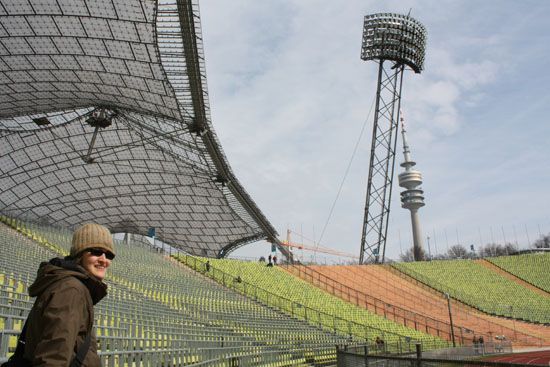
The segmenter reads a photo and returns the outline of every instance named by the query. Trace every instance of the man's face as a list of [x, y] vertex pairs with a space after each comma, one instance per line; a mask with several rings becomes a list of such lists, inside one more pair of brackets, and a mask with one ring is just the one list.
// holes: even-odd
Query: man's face
[[111, 261], [106, 257], [107, 253], [100, 249], [92, 249], [84, 251], [81, 260], [81, 266], [97, 278], [102, 281], [105, 277], [107, 269], [111, 265]]

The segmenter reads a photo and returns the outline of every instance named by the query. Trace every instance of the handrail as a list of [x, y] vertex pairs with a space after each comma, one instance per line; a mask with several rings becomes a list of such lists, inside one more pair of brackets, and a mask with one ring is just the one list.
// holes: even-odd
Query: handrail
[[[445, 292], [431, 285], [427, 277], [411, 269], [405, 269], [397, 266], [392, 263], [388, 268], [391, 272], [401, 277], [406, 279], [408, 281], [413, 282], [417, 285], [421, 286], [425, 289], [441, 294], [444, 294]], [[456, 306], [463, 308], [471, 308], [480, 311], [478, 307], [474, 305], [471, 305], [463, 300], [459, 299], [458, 297], [454, 297], [452, 293], [449, 293], [450, 298], [454, 301]], [[444, 285], [434, 280], [434, 284], [443, 289], [445, 289]], [[456, 293], [461, 294], [462, 293], [450, 287], [446, 287], [449, 289], [456, 292]], [[482, 310], [490, 316], [491, 314]], [[473, 315], [468, 312], [467, 313], [469, 315]], [[505, 327], [503, 328], [510, 329]]]
[[[297, 269], [299, 273], [304, 269], [304, 275], [303, 279], [307, 280], [307, 270], [319, 276], [318, 282], [322, 282], [320, 278], [323, 277], [338, 285], [340, 289], [348, 289], [347, 298], [347, 302], [356, 302], [355, 304], [361, 307], [369, 308], [378, 314], [388, 318], [388, 315], [393, 316], [394, 321], [400, 321], [396, 316], [396, 311], [403, 311], [403, 324], [408, 327], [412, 327], [406, 321], [405, 316], [407, 312], [411, 314], [413, 318], [408, 319], [414, 324], [416, 330], [423, 331], [416, 328], [418, 323], [426, 327], [426, 332], [429, 332], [430, 321], [434, 320], [436, 325], [442, 325], [447, 327], [447, 329], [439, 329], [433, 327], [434, 330], [438, 330], [437, 336], [448, 335], [448, 341], [452, 339], [450, 332], [450, 324], [403, 308], [398, 306], [392, 305], [372, 296], [345, 285], [312, 268], [303, 265], [301, 266], [290, 265], [285, 268], [292, 268]], [[543, 339], [537, 336], [514, 330], [509, 327], [502, 325], [480, 318], [474, 314], [466, 313], [472, 317], [476, 317], [478, 323], [482, 323], [491, 331], [487, 333], [482, 332], [478, 330], [473, 330], [474, 335], [487, 337], [490, 339], [492, 335], [497, 333], [504, 334], [505, 330], [510, 335], [514, 335], [517, 342], [523, 340], [518, 338], [518, 334], [537, 341], [542, 345]], [[462, 331], [471, 329], [454, 322], [453, 327], [455, 338], [461, 339], [461, 343], [470, 342], [464, 335]], [[339, 297], [343, 298], [334, 287], [330, 288], [330, 286], [327, 282], [323, 282], [326, 286], [324, 289]], [[407, 275], [406, 273], [399, 272], [399, 269], [392, 266], [388, 268], [393, 272], [398, 272], [400, 276]], [[365, 304], [363, 305], [358, 302], [357, 293], [365, 299]], [[442, 292], [423, 283], [420, 283], [441, 294]], [[424, 323], [415, 316], [422, 316], [426, 322]], [[310, 275], [311, 279], [311, 283], [315, 285], [313, 281], [313, 275]], [[369, 298], [375, 301], [369, 304], [368, 300]], [[349, 291], [356, 294], [354, 298]]]
[[[382, 280], [378, 273], [372, 274], [372, 273], [368, 275], [368, 279], [370, 282], [373, 278], [378, 281], [377, 285], [382, 285], [384, 290], [387, 292], [391, 291], [395, 291], [395, 288], [391, 288], [384, 284], [380, 284], [384, 282]], [[406, 299], [410, 301], [418, 301], [418, 295], [414, 295], [405, 289], [402, 288], [398, 290], [400, 294], [404, 300]], [[362, 278], [365, 278], [365, 274], [361, 273], [361, 271], [356, 271], [357, 268], [366, 268], [364, 267], [353, 266], [348, 268], [356, 275], [361, 275]], [[424, 297], [424, 302], [428, 304], [428, 306], [440, 306], [433, 301], [435, 300]], [[319, 273], [339, 283], [343, 283], [315, 269], [311, 268], [310, 269]], [[352, 277], [348, 276], [348, 271], [344, 274], [348, 279], [353, 280]], [[424, 314], [413, 311], [410, 312], [418, 314], [422, 316], [427, 316]], [[395, 307], [398, 307], [407, 310], [406, 307], [392, 305]], [[377, 299], [379, 298], [373, 296], [369, 296]], [[438, 320], [444, 323], [445, 321]], [[405, 294], [408, 296], [406, 298]], [[384, 302], [383, 300], [380, 301]]]
[[[315, 279], [320, 285], [324, 285], [323, 289], [328, 292], [358, 306], [366, 309], [384, 317], [399, 322], [408, 327], [412, 326], [415, 330], [425, 332], [431, 334], [430, 329], [434, 330], [437, 336], [449, 341], [452, 339], [450, 331], [451, 324], [388, 303], [380, 299], [357, 290], [341, 283], [311, 268], [304, 265], [288, 265], [283, 267], [290, 272], [297, 270], [297, 275], [303, 279], [308, 280], [308, 275], [311, 283], [315, 285]], [[459, 332], [460, 326], [454, 324], [454, 328]], [[460, 343], [464, 344], [464, 337]], [[313, 278], [317, 275], [317, 279]], [[347, 299], [343, 297], [347, 295]], [[359, 302], [364, 300], [364, 303]]]
[[[434, 292], [443, 294], [444, 292], [437, 288], [431, 285], [427, 277], [411, 269], [404, 269], [393, 264], [388, 269], [403, 278], [405, 278], [409, 281], [415, 282], [415, 284], [420, 285]], [[458, 297], [453, 297], [453, 294], [449, 293], [450, 298], [454, 300], [454, 307], [457, 307], [468, 316], [479, 318], [476, 314], [470, 313], [468, 309], [473, 309], [491, 316], [499, 317], [498, 314], [489, 312], [469, 303]], [[521, 334], [529, 338], [536, 339], [539, 343], [539, 345], [543, 345], [544, 339], [538, 336], [529, 334], [524, 332], [512, 329], [510, 327], [498, 324], [488, 320], [479, 319], [489, 325], [493, 325], [496, 327], [500, 328], [500, 333], [504, 335], [504, 331], [508, 332], [511, 335]], [[445, 290], [445, 286], [434, 280], [435, 284]], [[522, 339], [515, 337], [516, 341], [521, 341]], [[460, 296], [463, 293], [455, 290]], [[448, 289], [453, 290], [453, 288], [448, 287]]]
[[[427, 286], [432, 289], [437, 290], [435, 291], [442, 293], [446, 293], [442, 290], [447, 290], [451, 298], [457, 299], [456, 295], [462, 295], [462, 292], [452, 287], [445, 285], [434, 279], [428, 277], [412, 269], [396, 265], [397, 264], [391, 264], [390, 266], [402, 273], [406, 274]], [[460, 302], [464, 302], [463, 300]], [[478, 307], [472, 306], [476, 308]]]
[[496, 262], [493, 261], [491, 257], [485, 257], [487, 258], [477, 259], [479, 260], [483, 260], [493, 265], [499, 269], [515, 277], [544, 292], [548, 295], [550, 295], [550, 292], [542, 288], [538, 285], [533, 283], [530, 279], [526, 279], [524, 275], [520, 275], [513, 272], [508, 268], [503, 267], [502, 265]]
[[[414, 345], [417, 341], [427, 345], [426, 341], [416, 340], [414, 338], [396, 333], [383, 330], [369, 325], [356, 323], [356, 322], [349, 320], [314, 309], [281, 296], [264, 289], [258, 286], [247, 282], [210, 265], [210, 270], [206, 272], [205, 268], [206, 260], [193, 256], [185, 254], [178, 255], [171, 255], [178, 261], [227, 287], [235, 290], [249, 297], [290, 314], [293, 317], [302, 319], [320, 328], [328, 328], [335, 333], [339, 332], [350, 337], [356, 336], [365, 340], [374, 339], [375, 336], [380, 336], [385, 339], [389, 336], [393, 336], [397, 338], [402, 345]], [[330, 329], [323, 320], [331, 320], [332, 327]], [[433, 340], [433, 346], [437, 345], [437, 338], [432, 336]]]
[[[483, 312], [492, 315], [511, 318], [521, 320], [528, 322], [535, 322], [535, 321], [528, 319], [516, 317], [512, 314], [508, 314], [498, 307], [490, 306], [485, 304], [483, 298], [473, 294], [464, 292], [450, 286], [442, 284], [442, 283], [432, 278], [426, 276], [412, 269], [392, 264], [391, 266], [400, 271], [414, 278], [418, 281], [437, 291], [442, 292], [446, 289], [450, 297], [458, 301]], [[524, 308], [520, 311], [530, 314], [532, 313]]]
[[[388, 287], [387, 283], [387, 279], [385, 280], [377, 273], [369, 273], [368, 277], [370, 281], [373, 278], [377, 280], [379, 285], [383, 286], [386, 291], [391, 291], [395, 292], [395, 288], [391, 287]], [[405, 288], [399, 288], [399, 295], [404, 299], [405, 299], [417, 302], [419, 298], [419, 294], [413, 294]], [[434, 302], [434, 299], [425, 296], [421, 297], [428, 306], [437, 306], [438, 304]], [[351, 270], [356, 274], [360, 274], [364, 279], [365, 275], [360, 272], [355, 272], [356, 268], [366, 268], [364, 267], [351, 267]], [[388, 269], [387, 265], [383, 268]]]

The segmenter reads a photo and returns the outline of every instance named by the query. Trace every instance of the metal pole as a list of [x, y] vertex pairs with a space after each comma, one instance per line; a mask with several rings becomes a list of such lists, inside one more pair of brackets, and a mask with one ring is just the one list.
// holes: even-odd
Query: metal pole
[[453, 346], [453, 347], [457, 347], [456, 346], [453, 321], [451, 305], [451, 301], [449, 293], [445, 293], [445, 296], [447, 300], [448, 306], [449, 317], [450, 323], [451, 335]]
[[96, 139], [98, 134], [99, 128], [99, 126], [96, 126], [94, 130], [90, 144], [86, 156], [82, 157], [83, 161], [87, 163], [91, 163], [92, 161], [91, 156], [93, 148], [95, 144]]
[[514, 338], [517, 342], [517, 338], [516, 327], [515, 318], [513, 312], [513, 307], [514, 306], [510, 305], [510, 317], [512, 318], [514, 334]]
[[422, 366], [422, 360], [421, 362], [422, 356], [422, 347], [420, 343], [418, 343], [415, 345], [416, 349], [417, 366], [420, 367]]

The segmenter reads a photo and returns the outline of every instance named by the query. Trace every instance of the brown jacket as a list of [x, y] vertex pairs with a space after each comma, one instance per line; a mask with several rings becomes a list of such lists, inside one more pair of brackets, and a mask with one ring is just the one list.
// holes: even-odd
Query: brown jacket
[[97, 352], [97, 345], [93, 328], [94, 315], [93, 306], [106, 295], [106, 285], [91, 275], [73, 261], [56, 258], [41, 264], [35, 281], [29, 288], [30, 297], [37, 297], [28, 317], [25, 351], [24, 356], [35, 366], [69, 366], [80, 346], [84, 341], [88, 333], [92, 334], [91, 344], [82, 367], [95, 367], [101, 365]]

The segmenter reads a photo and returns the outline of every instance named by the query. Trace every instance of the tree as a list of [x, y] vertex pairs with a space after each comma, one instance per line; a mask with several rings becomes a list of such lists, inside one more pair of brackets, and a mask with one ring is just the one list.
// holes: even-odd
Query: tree
[[511, 243], [506, 243], [504, 247], [505, 255], [511, 255], [517, 252], [518, 250], [517, 246], [516, 245]]
[[414, 260], [414, 256], [413, 247], [407, 249], [404, 253], [400, 254], [400, 260], [404, 262], [413, 262]]
[[508, 242], [503, 246], [497, 243], [489, 243], [479, 249], [479, 254], [481, 257], [502, 256], [512, 255], [514, 253], [518, 251], [517, 246], [512, 243]]
[[517, 247], [511, 243], [507, 243], [503, 246], [499, 244], [493, 243], [489, 243], [480, 249], [480, 256], [485, 257], [489, 257], [502, 256], [511, 255], [517, 251]]
[[[411, 247], [404, 253], [400, 255], [400, 260], [404, 262], [411, 262], [415, 261], [414, 256], [414, 247]], [[421, 259], [427, 259], [426, 254], [422, 247], [421, 249], [420, 247]]]
[[549, 234], [541, 236], [542, 237], [537, 240], [533, 244], [535, 248], [550, 248], [550, 234]]
[[471, 255], [467, 249], [462, 245], [458, 244], [457, 244], [455, 245], [454, 245], [450, 248], [449, 249], [447, 253], [449, 258], [452, 259], [468, 258], [472, 256]]
[[502, 247], [498, 244], [494, 243], [489, 243], [479, 249], [479, 253], [481, 257], [488, 257], [497, 256], [497, 253], [500, 252], [499, 246], [500, 247]]

